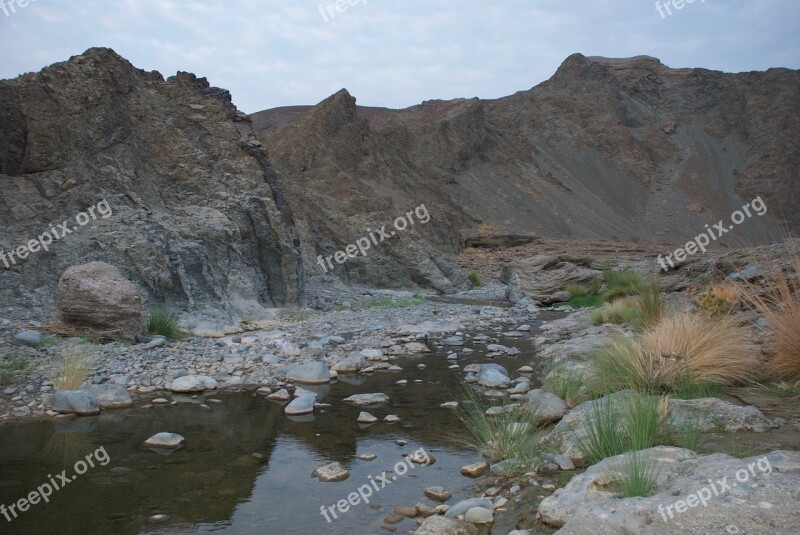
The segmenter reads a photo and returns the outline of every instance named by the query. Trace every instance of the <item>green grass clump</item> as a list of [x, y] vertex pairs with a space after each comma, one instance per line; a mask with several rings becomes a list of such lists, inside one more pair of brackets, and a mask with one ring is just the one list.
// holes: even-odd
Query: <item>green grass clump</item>
[[607, 292], [613, 292], [614, 296], [629, 295], [636, 295], [644, 284], [644, 282], [640, 276], [630, 268], [625, 268], [624, 270], [618, 271], [608, 269], [603, 271]]
[[467, 277], [468, 279], [474, 287], [480, 287], [483, 285], [482, 282], [480, 275], [476, 272], [475, 271], [471, 271], [467, 273]]
[[154, 307], [150, 312], [147, 319], [145, 328], [146, 334], [153, 335], [161, 335], [170, 340], [175, 340], [181, 338], [182, 334], [179, 324], [178, 316], [164, 308], [158, 307]]
[[21, 358], [16, 358], [0, 362], [0, 385], [4, 385], [13, 383], [17, 376], [25, 370], [27, 366], [27, 364], [25, 360]]
[[642, 329], [650, 327], [658, 323], [664, 316], [666, 311], [666, 307], [661, 298], [662, 294], [661, 286], [657, 278], [653, 278], [647, 283], [642, 283], [637, 288], [638, 299], [636, 305], [638, 312], [637, 325]]
[[622, 324], [639, 324], [641, 316], [637, 301], [633, 301], [626, 299], [620, 299], [611, 303], [606, 303], [601, 307], [591, 312], [589, 319], [591, 324], [597, 326], [605, 323]]
[[537, 442], [533, 437], [538, 428], [538, 407], [530, 405], [492, 416], [486, 414], [486, 410], [494, 405], [487, 400], [478, 396], [473, 389], [466, 385], [464, 394], [459, 404], [458, 416], [466, 428], [466, 433], [452, 438], [477, 450], [493, 460], [501, 460], [512, 459], [520, 462], [525, 469], [531, 469], [540, 462], [540, 452]]
[[592, 401], [592, 413], [588, 423], [587, 436], [578, 442], [578, 448], [590, 464], [594, 464], [603, 459], [624, 453], [627, 448], [627, 442], [624, 435], [620, 415], [615, 402], [612, 398], [604, 398]]
[[555, 395], [563, 400], [572, 408], [584, 400], [585, 395], [583, 391], [584, 384], [587, 382], [586, 375], [582, 372], [573, 368], [565, 367], [555, 369], [549, 373], [545, 379], [542, 389]]
[[574, 283], [566, 285], [565, 290], [572, 294], [572, 296], [586, 296], [592, 293], [596, 294], [598, 292], [590, 292], [590, 288], [581, 284]]
[[656, 487], [657, 479], [660, 473], [660, 468], [657, 461], [637, 451], [628, 454], [615, 475], [615, 479], [614, 486], [623, 498], [640, 497], [647, 497], [651, 495]]
[[589, 287], [579, 284], [570, 284], [564, 288], [573, 295], [567, 304], [574, 308], [600, 307], [603, 303], [610, 302], [623, 297], [637, 295], [645, 285], [641, 277], [630, 268], [619, 271], [608, 269], [604, 270], [605, 290], [601, 292], [601, 284], [598, 278], [594, 278]]
[[680, 375], [676, 381], [671, 384], [671, 394], [674, 398], [687, 400], [714, 397], [720, 397], [725, 391], [725, 387], [720, 384], [708, 381], [698, 382], [693, 382], [687, 375]]

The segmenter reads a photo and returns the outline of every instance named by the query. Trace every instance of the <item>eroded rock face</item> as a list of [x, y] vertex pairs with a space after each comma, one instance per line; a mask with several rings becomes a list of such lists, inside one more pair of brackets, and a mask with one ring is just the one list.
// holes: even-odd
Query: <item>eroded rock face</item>
[[[0, 222], [6, 236], [34, 238], [48, 229], [47, 222], [75, 224], [76, 215], [105, 199], [112, 214], [90, 221], [44, 251], [35, 252], [9, 269], [0, 269], [0, 300], [49, 314], [55, 311], [55, 294], [35, 289], [55, 288], [54, 275], [87, 261], [102, 261], [120, 268], [149, 302], [162, 300], [178, 307], [216, 308], [256, 316], [261, 309], [303, 301], [302, 267], [295, 243], [294, 221], [264, 147], [254, 138], [250, 120], [233, 106], [230, 94], [189, 73], [180, 73], [166, 80], [158, 73], [139, 70], [108, 48], [93, 48], [78, 56], [12, 80], [0, 81]], [[2, 238], [6, 251], [13, 244]]]
[[58, 282], [58, 314], [61, 321], [66, 324], [111, 333], [115, 336], [130, 340], [143, 332], [144, 320], [142, 308], [142, 298], [135, 286], [115, 267], [103, 262], [92, 262], [85, 264], [69, 267]]
[[508, 296], [510, 300], [518, 301], [524, 297], [529, 297], [534, 303], [544, 305], [567, 301], [572, 296], [563, 290], [570, 283], [587, 284], [594, 278], [602, 276], [602, 272], [581, 267], [569, 262], [561, 261], [558, 257], [546, 255], [539, 255], [526, 259], [515, 261], [508, 267], [503, 275], [504, 280], [510, 283]]

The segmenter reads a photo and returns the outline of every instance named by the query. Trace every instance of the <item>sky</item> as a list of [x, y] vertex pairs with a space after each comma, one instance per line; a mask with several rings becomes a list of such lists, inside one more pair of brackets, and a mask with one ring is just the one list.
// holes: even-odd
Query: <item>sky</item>
[[699, 67], [730, 72], [762, 70], [772, 67], [800, 68], [800, 0], [660, 0], [622, 0], [338, 0], [307, 0], [0, 0], [0, 79], [14, 78], [98, 46], [112, 48], [140, 69], [159, 71], [166, 77], [185, 70], [208, 78], [211, 84], [231, 91], [234, 103], [247, 114], [282, 105], [315, 104], [344, 87], [363, 105], [403, 108], [431, 99], [497, 98], [528, 89], [552, 76], [564, 59], [576, 51], [588, 56], [625, 57], [650, 54], [671, 67]]

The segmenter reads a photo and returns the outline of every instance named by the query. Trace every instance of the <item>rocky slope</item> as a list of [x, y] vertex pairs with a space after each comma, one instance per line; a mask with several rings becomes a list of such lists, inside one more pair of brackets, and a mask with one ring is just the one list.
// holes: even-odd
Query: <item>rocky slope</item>
[[[292, 213], [284, 201], [265, 149], [254, 138], [249, 119], [235, 108], [227, 91], [209, 86], [206, 80], [184, 72], [166, 80], [158, 73], [139, 70], [109, 49], [90, 49], [83, 55], [0, 84], [0, 222], [0, 246], [6, 253], [38, 237], [64, 220], [74, 231], [48, 247], [0, 268], [0, 300], [28, 311], [53, 311], [57, 279], [71, 265], [99, 259], [120, 268], [150, 300], [202, 309], [218, 307], [244, 315], [256, 315], [265, 308], [296, 304], [303, 294], [303, 277]], [[75, 225], [77, 215], [106, 200], [111, 215], [96, 218], [84, 226]]]
[[[353, 227], [370, 212], [376, 220], [420, 202], [430, 202], [437, 226], [434, 239], [451, 250], [464, 240], [483, 236], [517, 234], [567, 238], [600, 238], [627, 241], [686, 241], [760, 194], [773, 214], [787, 217], [792, 230], [800, 226], [798, 189], [800, 116], [800, 72], [774, 68], [766, 72], [730, 74], [699, 69], [670, 69], [651, 56], [618, 60], [571, 55], [551, 79], [535, 87], [498, 100], [464, 99], [426, 102], [403, 110], [357, 107], [345, 89], [314, 107], [281, 108], [253, 114], [258, 137], [269, 147], [276, 168], [292, 181], [290, 203], [311, 203], [324, 189], [334, 192], [319, 209], [326, 220]], [[766, 242], [782, 234], [771, 215], [749, 219], [725, 238], [732, 245]], [[309, 224], [327, 239], [336, 234], [312, 219]], [[318, 249], [329, 245], [321, 238], [313, 244]]]

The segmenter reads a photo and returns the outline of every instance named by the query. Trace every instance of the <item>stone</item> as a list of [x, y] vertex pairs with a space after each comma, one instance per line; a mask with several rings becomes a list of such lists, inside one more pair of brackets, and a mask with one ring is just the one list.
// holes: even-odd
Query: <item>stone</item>
[[359, 353], [368, 361], [384, 361], [389, 359], [385, 356], [383, 350], [379, 349], [364, 349]]
[[333, 366], [333, 370], [341, 374], [354, 374], [368, 367], [367, 361], [361, 353], [357, 352], [353, 352], [337, 362]]
[[463, 475], [474, 478], [479, 477], [486, 473], [489, 469], [488, 463], [484, 462], [479, 462], [463, 466], [460, 470], [460, 473]]
[[152, 436], [142, 444], [146, 447], [152, 448], [175, 449], [181, 447], [185, 441], [184, 437], [178, 434], [169, 432], [161, 432]]
[[399, 422], [401, 419], [399, 416], [395, 415], [388, 415], [384, 417], [384, 421], [391, 424]]
[[534, 372], [534, 369], [530, 366], [523, 366], [516, 370], [520, 373], [528, 374]]
[[115, 384], [105, 383], [107, 384], [91, 385], [85, 388], [94, 395], [98, 402], [101, 409], [117, 409], [131, 407], [133, 404], [133, 400], [125, 387]]
[[434, 500], [442, 502], [447, 501], [451, 497], [451, 493], [446, 490], [440, 486], [436, 486], [434, 487], [430, 487], [425, 490], [424, 495]]
[[483, 507], [473, 507], [466, 512], [464, 519], [466, 521], [473, 524], [491, 524], [494, 520], [493, 515], [491, 510]]
[[202, 392], [208, 390], [215, 390], [218, 386], [218, 382], [214, 379], [210, 377], [202, 375], [187, 375], [173, 380], [169, 389], [173, 392], [183, 393]]
[[17, 406], [12, 409], [12, 416], [17, 417], [25, 417], [30, 415], [31, 411], [29, 407], [25, 406]]
[[339, 462], [334, 462], [325, 466], [315, 469], [312, 475], [316, 477], [323, 482], [336, 482], [346, 480], [350, 474]]
[[426, 518], [414, 533], [417, 535], [477, 535], [478, 531], [475, 526], [461, 520], [436, 515]]
[[430, 352], [430, 349], [424, 344], [417, 342], [409, 342], [404, 345], [405, 350], [411, 353], [415, 353]]
[[715, 398], [703, 398], [690, 400], [671, 399], [669, 402], [670, 420], [673, 424], [679, 425], [685, 422], [690, 422], [698, 427], [702, 433], [715, 432], [753, 431], [761, 434], [771, 429], [781, 427], [779, 423], [766, 417], [760, 410], [752, 406], [740, 406]]
[[94, 415], [100, 413], [100, 406], [98, 401], [90, 391], [86, 390], [57, 390], [54, 395], [54, 409], [60, 413], [69, 414], [74, 414], [82, 416]]
[[389, 398], [386, 394], [380, 393], [372, 393], [370, 394], [358, 394], [352, 395], [344, 399], [343, 401], [359, 407], [366, 406], [376, 406], [385, 404], [389, 402]]
[[495, 369], [488, 369], [481, 372], [478, 376], [478, 384], [491, 388], [498, 387], [507, 387], [510, 383], [510, 378]]
[[527, 392], [524, 397], [524, 405], [528, 408], [536, 408], [537, 423], [544, 424], [560, 420], [568, 411], [568, 404], [553, 394], [544, 391], [540, 389], [535, 389]]
[[267, 396], [267, 399], [278, 401], [289, 401], [292, 397], [286, 389], [281, 389]]
[[450, 410], [454, 410], [458, 408], [458, 402], [456, 401], [452, 401], [450, 402], [446, 402], [439, 405], [440, 408], [448, 409]]
[[401, 506], [395, 507], [394, 511], [393, 511], [396, 515], [404, 517], [413, 518], [417, 516], [418, 512], [416, 505], [414, 506]]
[[285, 375], [286, 380], [296, 383], [305, 384], [325, 384], [330, 382], [330, 369], [326, 363], [317, 361], [310, 360], [291, 367], [287, 371]]
[[296, 398], [287, 405], [284, 410], [287, 415], [301, 415], [313, 413], [316, 396], [305, 395]]
[[374, 416], [367, 412], [361, 411], [356, 422], [366, 424], [371, 424], [377, 422], [378, 418]]
[[492, 511], [493, 509], [492, 499], [484, 497], [480, 497], [478, 498], [472, 498], [460, 501], [449, 508], [445, 516], [448, 517], [457, 517], [461, 515], [465, 515], [470, 509], [477, 507], [483, 508]]
[[409, 455], [407, 459], [415, 464], [419, 464], [425, 466], [431, 465], [435, 463], [435, 458], [431, 455], [421, 449]]
[[126, 279], [120, 270], [113, 266], [104, 262], [90, 262], [86, 264], [71, 266], [62, 274], [57, 286], [58, 316], [64, 324], [100, 331], [127, 340], [132, 340], [144, 330], [144, 317], [142, 309], [143, 300], [136, 287]]
[[41, 332], [33, 330], [23, 330], [14, 337], [14, 342], [17, 344], [35, 348], [43, 344], [45, 340], [44, 336]]

